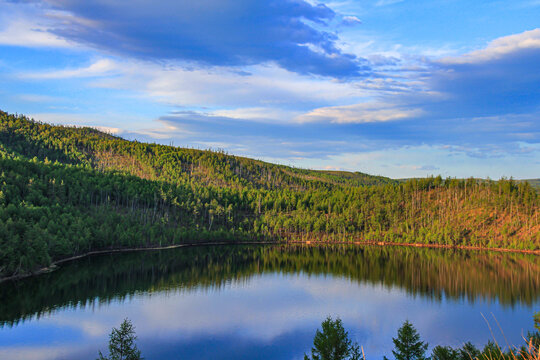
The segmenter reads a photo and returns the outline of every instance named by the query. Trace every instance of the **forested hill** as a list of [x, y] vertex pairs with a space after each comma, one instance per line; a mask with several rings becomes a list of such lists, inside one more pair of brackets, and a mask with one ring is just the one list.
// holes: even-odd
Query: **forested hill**
[[0, 142], [5, 152], [28, 159], [35, 158], [40, 161], [57, 161], [62, 163], [87, 165], [98, 170], [114, 170], [146, 179], [180, 183], [189, 180], [206, 185], [237, 187], [252, 187], [264, 189], [289, 188], [297, 190], [303, 190], [315, 188], [331, 188], [336, 185], [351, 186], [385, 184], [395, 181], [389, 178], [369, 175], [358, 172], [320, 171], [299, 169], [226, 154], [222, 152], [181, 148], [163, 145], [130, 141], [87, 127], [74, 127], [54, 126], [34, 121], [22, 116], [14, 116], [0, 111]]
[[0, 277], [26, 274], [61, 259], [97, 250], [157, 246], [202, 241], [280, 240], [341, 241], [376, 241], [539, 250], [540, 246], [540, 197], [528, 182], [443, 179], [439, 177], [398, 182], [387, 178], [354, 173], [301, 170], [216, 152], [187, 149], [129, 141], [89, 128], [73, 128], [47, 125], [0, 111]]

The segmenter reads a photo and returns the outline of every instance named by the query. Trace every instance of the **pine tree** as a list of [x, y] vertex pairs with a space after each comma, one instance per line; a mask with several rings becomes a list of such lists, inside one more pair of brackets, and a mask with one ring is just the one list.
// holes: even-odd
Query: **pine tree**
[[428, 347], [428, 344], [420, 341], [420, 336], [411, 323], [407, 320], [398, 331], [398, 335], [397, 338], [392, 338], [396, 349], [392, 351], [396, 360], [425, 360], [425, 353]]
[[109, 357], [104, 357], [100, 351], [98, 360], [143, 360], [141, 353], [136, 346], [135, 341], [137, 338], [135, 334], [134, 328], [130, 320], [126, 318], [121, 324], [119, 329], [113, 328], [113, 329], [109, 337]]
[[481, 354], [480, 350], [470, 342], [468, 342], [463, 345], [463, 347], [459, 350], [460, 354], [460, 360], [473, 360], [478, 358]]
[[440, 345], [433, 348], [432, 353], [431, 360], [458, 360], [459, 356], [459, 352], [449, 346], [440, 346]]
[[[337, 318], [334, 322], [331, 317], [328, 317], [322, 324], [322, 331], [317, 330], [314, 340], [314, 345], [311, 351], [312, 355], [311, 360], [343, 360], [345, 359], [356, 360], [360, 359], [360, 351], [359, 346], [348, 338], [348, 333], [343, 327], [341, 319]], [[303, 360], [309, 360], [310, 358], [306, 354]]]

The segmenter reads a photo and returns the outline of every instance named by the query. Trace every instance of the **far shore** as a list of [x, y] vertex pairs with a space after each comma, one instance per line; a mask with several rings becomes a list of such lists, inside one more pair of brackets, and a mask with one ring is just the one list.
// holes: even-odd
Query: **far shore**
[[424, 244], [420, 243], [399, 243], [379, 241], [307, 241], [294, 240], [290, 241], [238, 241], [232, 242], [228, 241], [216, 242], [209, 242], [187, 243], [172, 245], [135, 248], [129, 248], [109, 249], [89, 252], [55, 261], [48, 266], [29, 273], [0, 278], [0, 283], [7, 281], [14, 280], [13, 281], [35, 276], [56, 270], [60, 264], [71, 261], [94, 255], [130, 252], [174, 249], [184, 247], [209, 246], [236, 245], [285, 245], [289, 244], [321, 246], [322, 245], [357, 245], [380, 246], [395, 246], [412, 247], [435, 248], [482, 251], [506, 252], [528, 254], [540, 256], [540, 250], [527, 250], [503, 248], [492, 248], [475, 246], [459, 245]]

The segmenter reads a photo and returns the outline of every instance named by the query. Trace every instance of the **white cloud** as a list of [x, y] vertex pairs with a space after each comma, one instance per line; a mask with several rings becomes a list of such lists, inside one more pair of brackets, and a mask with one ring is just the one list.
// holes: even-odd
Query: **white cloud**
[[38, 79], [54, 79], [75, 78], [108, 76], [118, 72], [119, 68], [115, 62], [109, 59], [100, 59], [85, 67], [60, 70], [54, 70], [20, 74], [19, 76], [23, 78]]
[[0, 358], [3, 359], [32, 360], [50, 360], [62, 358], [75, 351], [74, 347], [62, 346], [40, 346], [36, 347], [20, 346], [11, 346], [13, 347], [0, 348]]
[[273, 65], [257, 65], [244, 68], [244, 72], [233, 71], [226, 67], [191, 68], [189, 64], [169, 63], [165, 64], [132, 60], [102, 59], [89, 66], [73, 69], [26, 74], [19, 76], [40, 79], [47, 79], [77, 77], [95, 77], [88, 85], [92, 87], [135, 91], [146, 98], [150, 98], [163, 104], [191, 108], [213, 108], [217, 115], [226, 112], [232, 117], [240, 118], [242, 112], [249, 119], [277, 119], [290, 120], [301, 111], [288, 109], [311, 107], [314, 103], [323, 104], [357, 100], [368, 94], [370, 90], [356, 87], [354, 83], [334, 81], [293, 73]]
[[[373, 313], [383, 314], [380, 309], [401, 306], [405, 303], [412, 304], [413, 300], [406, 296], [404, 289], [356, 282], [342, 277], [328, 277], [324, 275], [298, 275], [264, 274], [232, 281], [215, 288], [172, 289], [165, 291], [137, 296], [127, 303], [100, 305], [97, 312], [82, 308], [78, 313], [62, 312], [40, 322], [70, 328], [85, 335], [85, 341], [96, 342], [95, 336], [103, 337], [111, 326], [115, 326], [127, 316], [135, 325], [139, 338], [150, 337], [160, 334], [182, 333], [183, 338], [198, 334], [213, 335], [229, 334], [237, 329], [242, 329], [242, 334], [247, 338], [268, 342], [277, 337], [300, 328], [311, 327], [315, 328], [329, 313], [365, 327], [370, 327], [368, 320]], [[391, 321], [393, 329], [397, 328], [400, 320], [390, 317], [384, 322]], [[368, 330], [376, 335], [381, 329], [379, 324]], [[261, 298], [266, 299], [264, 311], [260, 310]], [[302, 298], [303, 302], [291, 301], [296, 298]]]
[[319, 108], [297, 117], [298, 121], [302, 122], [325, 121], [333, 123], [365, 123], [382, 122], [406, 119], [422, 115], [422, 110], [418, 109], [411, 109], [387, 103], [373, 102], [342, 106]]
[[[123, 135], [128, 133], [128, 130], [133, 131], [143, 131], [147, 126], [148, 119], [142, 115], [142, 117], [130, 116], [124, 114], [106, 113], [88, 113], [84, 114], [76, 113], [40, 113], [28, 114], [28, 117], [51, 124], [82, 127], [90, 127], [117, 135]], [[129, 129], [124, 128], [126, 123], [129, 123]], [[167, 131], [167, 129], [163, 127], [163, 131]]]
[[14, 3], [7, 1], [0, 0], [0, 7], [2, 10], [0, 14], [0, 45], [31, 47], [73, 48], [79, 46], [60, 37], [51, 33], [50, 30], [54, 25], [54, 21], [49, 17], [50, 13], [44, 12], [40, 5], [31, 2], [27, 3]]
[[456, 64], [479, 63], [498, 59], [502, 57], [521, 50], [532, 49], [540, 49], [540, 28], [520, 33], [498, 38], [490, 42], [487, 47], [458, 57], [447, 57], [440, 60], [441, 63], [448, 64]]
[[146, 86], [146, 91], [155, 96], [176, 104], [191, 106], [195, 104], [213, 106], [233, 106], [237, 105], [253, 107], [282, 107], [286, 105], [300, 102], [325, 101], [339, 100], [344, 97], [361, 95], [362, 91], [353, 88], [351, 84], [323, 81], [294, 74], [273, 66], [258, 66], [253, 68], [252, 75], [247, 77], [224, 71], [220, 69], [201, 69], [189, 71], [179, 68], [167, 72], [157, 68], [145, 68], [148, 79]]
[[170, 140], [175, 139], [179, 140], [183, 139], [187, 137], [196, 135], [197, 134], [185, 128], [186, 127], [173, 126], [166, 124], [155, 128], [145, 128], [132, 131], [125, 135], [131, 139], [136, 139], [140, 135], [147, 137], [153, 140]]
[[217, 116], [221, 116], [235, 119], [244, 120], [265, 120], [286, 121], [291, 119], [291, 115], [299, 115], [302, 113], [293, 111], [276, 108], [268, 107], [245, 107], [247, 108], [227, 109], [223, 109], [212, 111], [210, 115]]
[[103, 126], [93, 126], [93, 128], [103, 132], [116, 135], [120, 134], [125, 130], [123, 130], [119, 128]]
[[3, 45], [22, 46], [29, 47], [73, 47], [73, 45], [64, 39], [61, 38], [48, 32], [46, 27], [37, 24], [23, 19], [18, 19], [15, 21], [8, 21], [0, 31], [0, 44]]
[[342, 20], [342, 23], [345, 25], [354, 25], [361, 24], [362, 22], [358, 17], [354, 16], [344, 16]]

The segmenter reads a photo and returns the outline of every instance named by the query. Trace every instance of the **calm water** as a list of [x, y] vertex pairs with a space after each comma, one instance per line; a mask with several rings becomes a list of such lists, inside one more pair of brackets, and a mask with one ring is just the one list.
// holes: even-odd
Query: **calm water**
[[540, 262], [537, 256], [425, 249], [366, 247], [229, 247], [205, 247], [100, 256], [88, 258], [65, 265], [59, 271], [23, 281], [0, 284], [0, 359], [95, 359], [99, 349], [106, 353], [109, 332], [127, 317], [132, 320], [139, 338], [138, 345], [146, 359], [300, 359], [310, 348], [315, 331], [327, 315], [339, 316], [352, 337], [363, 346], [368, 359], [380, 359], [383, 354], [391, 355], [392, 338], [404, 320], [409, 319], [432, 348], [436, 344], [458, 346], [468, 340], [480, 346], [492, 337], [483, 316], [489, 321], [498, 340], [504, 345], [496, 319], [510, 343], [521, 344], [523, 334], [532, 329], [532, 316], [540, 307]]

